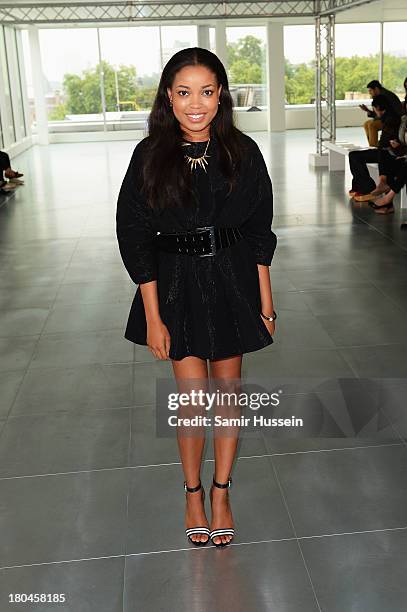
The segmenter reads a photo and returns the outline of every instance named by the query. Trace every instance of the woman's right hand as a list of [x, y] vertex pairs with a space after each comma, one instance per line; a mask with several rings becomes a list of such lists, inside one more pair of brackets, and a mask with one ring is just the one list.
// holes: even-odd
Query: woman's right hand
[[150, 350], [156, 358], [164, 360], [169, 359], [170, 342], [171, 340], [170, 335], [166, 326], [161, 319], [153, 322], [147, 322], [147, 344]]

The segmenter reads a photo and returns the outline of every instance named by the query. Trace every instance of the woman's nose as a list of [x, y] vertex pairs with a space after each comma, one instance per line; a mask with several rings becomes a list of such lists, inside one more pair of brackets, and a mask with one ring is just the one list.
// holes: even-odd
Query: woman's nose
[[191, 95], [189, 99], [189, 105], [192, 107], [196, 108], [200, 108], [202, 105], [202, 100], [200, 94], [191, 94]]

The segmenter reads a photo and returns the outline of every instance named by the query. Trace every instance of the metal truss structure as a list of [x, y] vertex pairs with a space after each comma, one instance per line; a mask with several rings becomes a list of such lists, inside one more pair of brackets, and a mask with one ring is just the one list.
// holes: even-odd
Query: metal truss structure
[[335, 78], [335, 15], [330, 15], [327, 17], [316, 17], [315, 40], [316, 74], [316, 118], [317, 154], [321, 155], [326, 152], [325, 141], [334, 142], [336, 137]]
[[16, 0], [9, 4], [0, 2], [0, 22], [4, 25], [17, 25], [91, 23], [139, 22], [173, 20], [193, 20], [258, 18], [314, 17], [332, 14], [375, 1], [373, 0], [254, 0], [250, 1], [228, 0], [221, 1], [189, 0], [117, 0], [95, 2], [95, 0], [43, 2], [36, 3]]
[[152, 22], [216, 20], [228, 20], [247, 18], [278, 18], [301, 17], [315, 18], [316, 44], [316, 127], [317, 153], [321, 155], [325, 152], [324, 142], [335, 140], [336, 132], [335, 87], [335, 60], [334, 37], [335, 14], [375, 0], [229, 0], [218, 1], [210, 0], [107, 0], [58, 1], [48, 0], [38, 3], [20, 0], [7, 4], [0, 0], [0, 25], [20, 25], [62, 24]]

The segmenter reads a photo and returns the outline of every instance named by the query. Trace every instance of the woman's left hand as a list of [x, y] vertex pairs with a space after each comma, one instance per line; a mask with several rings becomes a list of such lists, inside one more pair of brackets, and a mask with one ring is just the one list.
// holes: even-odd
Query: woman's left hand
[[275, 332], [275, 321], [269, 321], [262, 318], [263, 321], [269, 332], [271, 336], [273, 336]]

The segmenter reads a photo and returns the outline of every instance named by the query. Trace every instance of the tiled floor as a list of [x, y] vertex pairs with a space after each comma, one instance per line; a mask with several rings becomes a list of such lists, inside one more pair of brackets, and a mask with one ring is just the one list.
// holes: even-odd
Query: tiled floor
[[[335, 418], [325, 421], [321, 436], [279, 438], [266, 435], [242, 438], [233, 475], [232, 502], [237, 530], [234, 544], [226, 549], [195, 548], [187, 543], [183, 528], [184, 494], [176, 440], [156, 438], [154, 396], [156, 378], [173, 375], [170, 362], [155, 362], [149, 351], [122, 338], [134, 288], [122, 264], [116, 244], [114, 219], [117, 194], [134, 145], [130, 142], [71, 144], [37, 147], [21, 155], [14, 164], [25, 173], [25, 184], [0, 210], [0, 611], [17, 610], [86, 612], [175, 611], [214, 612], [232, 609], [236, 612], [405, 612], [407, 596], [407, 423], [404, 404], [407, 370], [407, 235], [398, 228], [407, 211], [390, 216], [378, 216], [366, 205], [351, 206], [346, 195], [350, 177], [308, 167], [308, 153], [314, 150], [313, 133], [307, 130], [282, 134], [255, 134], [269, 165], [275, 192], [275, 228], [279, 241], [270, 274], [279, 318], [274, 345], [244, 357], [244, 375], [290, 379], [381, 379], [380, 412], [356, 401], [351, 420], [339, 428]], [[66, 604], [8, 604], [10, 593], [66, 593]], [[208, 443], [202, 481], [209, 485], [212, 471], [212, 451]], [[339, 130], [339, 138], [363, 142], [361, 130]], [[302, 409], [317, 419], [317, 405], [304, 403]], [[340, 411], [340, 401], [331, 388], [330, 405]]]

